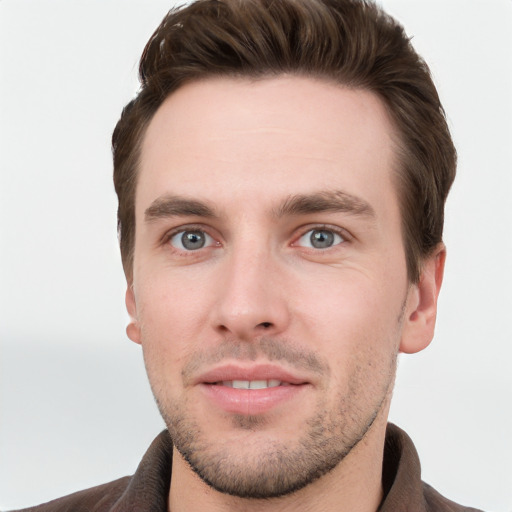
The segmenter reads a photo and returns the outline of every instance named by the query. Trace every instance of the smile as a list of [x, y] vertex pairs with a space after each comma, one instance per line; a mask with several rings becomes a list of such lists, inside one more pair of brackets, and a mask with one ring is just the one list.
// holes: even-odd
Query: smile
[[271, 363], [249, 364], [242, 362], [231, 362], [222, 364], [199, 374], [193, 378], [191, 384], [198, 389], [206, 407], [218, 412], [242, 415], [253, 415], [264, 414], [277, 409], [285, 410], [297, 405], [299, 399], [314, 388], [311, 381], [311, 376], [295, 369], [290, 370], [282, 366]]
[[268, 380], [241, 380], [223, 381], [216, 384], [228, 387], [238, 389], [246, 389], [257, 390], [289, 385], [288, 383], [279, 380], [273, 379]]

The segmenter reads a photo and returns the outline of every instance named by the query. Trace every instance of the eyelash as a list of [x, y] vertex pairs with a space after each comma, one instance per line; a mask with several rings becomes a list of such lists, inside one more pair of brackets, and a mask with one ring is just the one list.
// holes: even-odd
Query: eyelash
[[323, 249], [319, 248], [303, 247], [304, 248], [315, 252], [315, 253], [329, 250], [345, 244], [351, 242], [353, 238], [346, 230], [341, 228], [337, 226], [323, 224], [321, 225], [309, 225], [301, 229], [299, 236], [295, 237], [291, 245], [296, 246], [300, 240], [308, 234], [314, 231], [320, 231], [330, 232], [340, 237], [341, 241], [332, 245], [332, 246]]
[[[310, 225], [300, 228], [298, 236], [293, 236], [293, 242], [289, 245], [292, 247], [299, 247], [316, 253], [325, 251], [350, 242], [353, 238], [346, 230], [336, 226], [323, 224], [321, 225]], [[188, 250], [182, 249], [172, 246], [172, 249], [183, 254], [192, 255], [195, 253], [199, 253], [201, 249], [207, 249], [211, 247], [220, 247], [221, 243], [217, 241], [217, 237], [211, 235], [205, 227], [201, 225], [187, 225], [178, 227], [166, 233], [161, 240], [161, 245], [172, 245], [170, 243], [175, 236], [189, 232], [199, 232], [212, 239], [214, 243], [199, 248], [195, 250]], [[302, 246], [298, 245], [299, 240], [304, 237], [309, 233], [314, 231], [321, 231], [330, 232], [340, 237], [341, 241], [336, 243], [331, 246], [324, 248], [318, 248]]]
[[[193, 232], [204, 233], [208, 237], [212, 239], [215, 243], [207, 246], [205, 248], [213, 246], [220, 246], [220, 242], [217, 242], [216, 237], [212, 236], [204, 226], [198, 225], [187, 225], [178, 227], [164, 234], [161, 240], [161, 245], [171, 245], [170, 243], [175, 236], [189, 232]], [[173, 247], [174, 250], [179, 251], [183, 253], [193, 253], [199, 251], [199, 249], [193, 250], [183, 250], [176, 247]]]

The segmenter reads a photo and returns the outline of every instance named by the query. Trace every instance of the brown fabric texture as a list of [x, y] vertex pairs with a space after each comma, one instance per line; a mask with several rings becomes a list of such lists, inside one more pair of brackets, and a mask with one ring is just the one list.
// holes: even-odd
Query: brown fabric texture
[[[170, 489], [172, 457], [172, 441], [167, 431], [163, 431], [153, 442], [146, 453], [133, 476], [123, 478], [60, 498], [38, 506], [23, 509], [23, 512], [167, 512], [167, 499]], [[378, 512], [482, 512], [475, 509], [459, 505], [445, 498], [427, 484], [421, 481], [421, 470], [418, 455], [410, 438], [406, 433], [393, 424], [388, 424], [384, 453], [383, 476], [384, 499]]]

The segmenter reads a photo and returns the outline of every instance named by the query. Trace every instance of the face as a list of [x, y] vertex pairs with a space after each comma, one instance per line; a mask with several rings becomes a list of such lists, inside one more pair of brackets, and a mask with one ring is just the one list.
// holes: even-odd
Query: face
[[284, 77], [260, 80], [213, 79], [186, 85], [168, 98], [151, 121], [143, 143], [136, 199], [136, 235], [133, 282], [126, 295], [132, 322], [127, 331], [134, 341], [141, 343], [151, 386], [179, 454], [203, 479], [217, 490], [243, 497], [269, 497], [291, 493], [336, 467], [386, 411], [395, 371], [396, 354], [407, 335], [407, 325], [418, 303], [416, 289], [408, 284], [398, 202], [393, 181], [394, 168], [393, 127], [380, 100], [369, 92], [352, 90], [308, 78]]

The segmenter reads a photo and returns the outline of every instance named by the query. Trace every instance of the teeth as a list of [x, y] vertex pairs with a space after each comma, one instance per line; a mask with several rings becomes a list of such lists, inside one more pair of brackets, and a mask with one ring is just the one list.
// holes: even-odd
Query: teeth
[[268, 382], [264, 380], [259, 380], [255, 381], [251, 381], [249, 387], [251, 389], [265, 389], [269, 387]]
[[250, 389], [250, 381], [243, 381], [235, 380], [233, 381], [232, 382], [232, 387], [238, 389]]
[[263, 389], [275, 387], [282, 385], [281, 381], [274, 379], [268, 380], [255, 380], [251, 381], [243, 380], [223, 381], [221, 385], [228, 387], [232, 387], [236, 389]]

